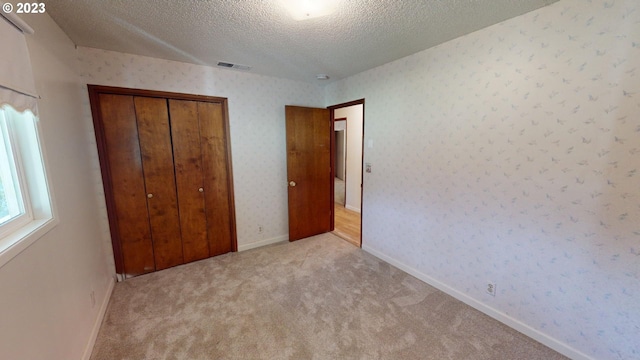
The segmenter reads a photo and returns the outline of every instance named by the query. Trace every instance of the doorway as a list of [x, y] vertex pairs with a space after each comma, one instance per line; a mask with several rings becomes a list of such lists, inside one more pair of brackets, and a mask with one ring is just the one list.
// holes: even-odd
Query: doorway
[[362, 201], [364, 118], [364, 99], [351, 102], [330, 106], [333, 136], [332, 137], [332, 192], [334, 196], [333, 227], [333, 233], [358, 247], [362, 247]]

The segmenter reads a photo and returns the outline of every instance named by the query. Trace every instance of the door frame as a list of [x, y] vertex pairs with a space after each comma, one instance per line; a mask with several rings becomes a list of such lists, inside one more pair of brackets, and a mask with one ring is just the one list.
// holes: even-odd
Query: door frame
[[120, 239], [118, 235], [118, 225], [116, 216], [113, 190], [110, 181], [111, 176], [108, 161], [108, 155], [102, 117], [99, 106], [99, 94], [109, 94], [183, 100], [218, 103], [222, 104], [223, 118], [225, 129], [227, 158], [226, 162], [228, 177], [228, 199], [230, 208], [231, 246], [231, 252], [238, 252], [234, 189], [232, 163], [231, 142], [229, 122], [228, 103], [227, 98], [150, 90], [107, 86], [87, 84], [97, 148], [104, 191], [105, 203], [108, 217], [116, 274], [124, 276], [124, 261]]
[[[364, 163], [364, 143], [365, 121], [365, 98], [360, 99], [326, 107], [330, 110], [330, 126], [332, 135], [330, 140], [331, 152], [331, 180], [330, 189], [331, 203], [334, 204], [335, 194], [335, 151], [334, 122], [340, 119], [335, 119], [335, 110], [356, 105], [363, 105], [362, 110], [362, 149], [361, 168]], [[364, 209], [363, 187], [364, 185], [364, 171], [361, 171], [361, 184], [360, 229], [360, 247], [362, 247], [362, 217]], [[331, 206], [331, 231], [335, 231], [335, 213], [334, 206]], [[346, 176], [345, 178], [345, 187], [346, 185]], [[346, 202], [346, 195], [345, 197], [345, 204]]]

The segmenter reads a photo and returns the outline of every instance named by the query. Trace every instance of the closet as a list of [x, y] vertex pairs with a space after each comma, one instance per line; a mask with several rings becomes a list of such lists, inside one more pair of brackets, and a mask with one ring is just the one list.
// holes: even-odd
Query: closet
[[88, 85], [106, 200], [117, 274], [127, 278], [237, 250], [227, 102], [224, 98]]

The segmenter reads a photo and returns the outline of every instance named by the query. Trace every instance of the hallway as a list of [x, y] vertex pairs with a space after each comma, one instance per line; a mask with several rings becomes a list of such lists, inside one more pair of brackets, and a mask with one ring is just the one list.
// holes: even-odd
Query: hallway
[[361, 247], [361, 239], [360, 235], [361, 229], [361, 221], [360, 214], [354, 211], [347, 209], [342, 205], [338, 203], [334, 203], [335, 221], [335, 228], [333, 233], [356, 246]]

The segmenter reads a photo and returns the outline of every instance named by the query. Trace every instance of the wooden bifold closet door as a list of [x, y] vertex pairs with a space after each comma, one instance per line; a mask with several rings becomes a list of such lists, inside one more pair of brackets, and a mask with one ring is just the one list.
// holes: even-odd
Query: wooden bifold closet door
[[222, 98], [88, 85], [99, 153], [117, 273], [126, 278], [237, 250], [233, 196], [233, 188], [226, 99]]

